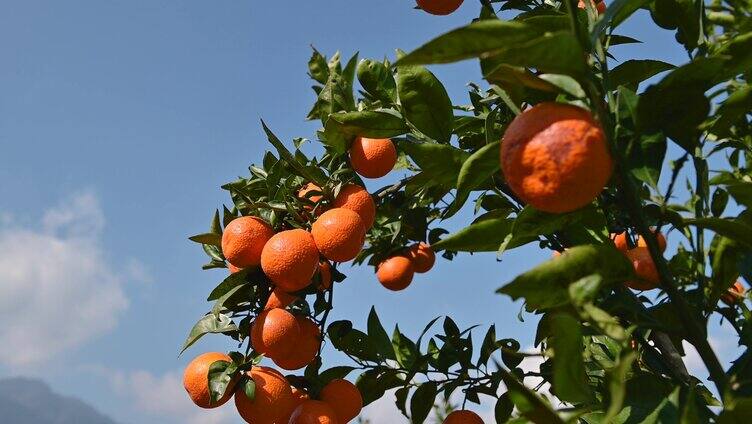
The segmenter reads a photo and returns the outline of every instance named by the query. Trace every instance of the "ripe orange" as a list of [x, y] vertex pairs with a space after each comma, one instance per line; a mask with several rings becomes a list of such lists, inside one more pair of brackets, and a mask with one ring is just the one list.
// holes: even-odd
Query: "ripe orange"
[[246, 395], [243, 387], [238, 388], [234, 396], [236, 407], [240, 415], [249, 424], [287, 424], [297, 402], [290, 385], [286, 379], [278, 371], [265, 367], [255, 367], [248, 373], [255, 383], [255, 395], [252, 401]]
[[[599, 15], [604, 14], [606, 10], [607, 6], [604, 1], [600, 1], [596, 3], [595, 2], [595, 7]], [[586, 9], [586, 5], [583, 0], [579, 0], [577, 7], [581, 9]]]
[[363, 400], [359, 389], [352, 383], [343, 379], [336, 379], [329, 382], [322, 390], [320, 394], [321, 400], [331, 405], [342, 424], [347, 423], [359, 415], [363, 405]]
[[298, 298], [293, 295], [287, 293], [279, 288], [275, 288], [270, 295], [268, 299], [264, 309], [267, 310], [271, 309], [278, 308], [284, 309], [291, 304]]
[[[653, 230], [658, 242], [659, 248], [661, 252], [665, 252], [667, 246], [667, 242], [665, 236], [660, 232]], [[637, 241], [637, 247], [647, 247], [647, 243], [644, 238], [640, 236]]]
[[357, 213], [361, 218], [367, 230], [371, 228], [374, 222], [376, 213], [376, 207], [372, 197], [365, 188], [354, 184], [348, 184], [341, 189], [333, 203], [333, 207], [349, 209]]
[[351, 164], [356, 173], [366, 178], [379, 178], [384, 176], [390, 172], [395, 166], [397, 159], [397, 152], [393, 142], [389, 139], [374, 139], [358, 137], [353, 143], [349, 151]]
[[377, 271], [377, 277], [380, 283], [389, 290], [398, 291], [402, 290], [408, 287], [412, 281], [414, 274], [414, 266], [411, 260], [404, 256], [398, 255], [387, 259], [379, 265]]
[[346, 262], [355, 258], [361, 250], [364, 244], [366, 231], [360, 216], [351, 210], [342, 208], [334, 208], [325, 212], [313, 223], [311, 232], [316, 246], [323, 256], [330, 260], [338, 262]]
[[297, 340], [300, 335], [300, 327], [294, 315], [284, 309], [278, 308], [274, 308], [260, 313], [253, 323], [251, 329], [251, 341], [255, 350], [270, 357], [281, 357], [288, 354], [296, 346]]
[[444, 421], [443, 424], [483, 424], [483, 421], [480, 416], [473, 412], [468, 410], [457, 410], [449, 414]]
[[318, 266], [319, 256], [314, 239], [311, 234], [302, 229], [293, 229], [280, 232], [270, 238], [264, 247], [261, 256], [261, 265], [262, 269], [269, 279], [286, 292], [296, 292], [308, 286]]
[[[323, 197], [321, 194], [308, 194], [314, 192], [322, 192], [321, 188], [317, 185], [313, 183], [308, 183], [301, 187], [298, 192], [298, 198], [302, 199], [306, 199], [314, 203], [320, 202]], [[313, 206], [309, 205], [305, 205], [304, 208], [309, 211], [313, 209]], [[320, 213], [321, 207], [317, 208], [317, 213]]]
[[289, 424], [339, 424], [340, 422], [335, 412], [331, 406], [325, 402], [314, 400], [307, 400], [301, 404], [295, 409], [290, 418]]
[[300, 329], [300, 334], [295, 342], [295, 346], [283, 356], [274, 356], [272, 359], [276, 365], [285, 370], [296, 370], [305, 367], [313, 361], [318, 353], [321, 342], [321, 333], [319, 327], [309, 318], [302, 316], [297, 316], [296, 320]]
[[228, 387], [226, 393], [218, 402], [212, 403], [208, 385], [208, 375], [210, 367], [214, 362], [221, 361], [232, 362], [232, 360], [228, 355], [218, 352], [209, 352], [198, 356], [191, 361], [184, 371], [183, 379], [184, 387], [193, 402], [198, 406], [202, 408], [215, 408], [221, 406], [229, 400], [233, 392], [233, 383]]
[[417, 3], [420, 8], [428, 13], [435, 15], [446, 15], [450, 14], [458, 9], [464, 0], [417, 0]]
[[550, 102], [536, 105], [517, 116], [508, 127], [502, 139], [500, 158], [503, 173], [510, 188], [525, 202], [542, 211], [553, 213], [569, 212], [583, 207], [591, 202], [598, 196], [610, 179], [613, 169], [613, 164], [602, 128], [589, 111], [575, 106]]
[[409, 256], [413, 263], [415, 273], [426, 273], [434, 266], [436, 257], [434, 252], [428, 244], [421, 242], [410, 247], [409, 252]]
[[262, 249], [267, 242], [274, 234], [273, 229], [265, 222], [259, 218], [255, 217], [246, 216], [233, 219], [225, 228], [222, 237], [221, 245], [223, 253], [228, 262], [239, 268], [259, 266]]
[[320, 261], [319, 267], [320, 287], [321, 290], [328, 290], [332, 285], [333, 281], [332, 272], [332, 267], [328, 260]]
[[721, 301], [727, 305], [732, 306], [738, 303], [740, 299], [744, 297], [746, 291], [741, 281], [736, 281], [733, 286], [728, 289], [726, 293], [721, 296]]
[[632, 263], [634, 267], [635, 273], [639, 279], [638, 281], [630, 281], [625, 284], [634, 290], [648, 290], [656, 288], [660, 285], [660, 278], [657, 269], [648, 249], [644, 247], [637, 247], [626, 252], [627, 257]]

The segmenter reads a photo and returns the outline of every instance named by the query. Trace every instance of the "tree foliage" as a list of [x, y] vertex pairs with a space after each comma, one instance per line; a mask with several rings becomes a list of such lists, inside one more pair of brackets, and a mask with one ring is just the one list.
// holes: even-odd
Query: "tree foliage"
[[[752, 416], [752, 331], [746, 303], [719, 304], [719, 300], [740, 277], [752, 283], [752, 132], [749, 128], [752, 108], [752, 4], [748, 1], [614, 0], [600, 16], [591, 3], [581, 10], [574, 1], [482, 0], [479, 19], [433, 39], [409, 53], [397, 52], [394, 62], [353, 57], [345, 62], [338, 53], [328, 59], [315, 49], [308, 65], [316, 98], [307, 119], [321, 121], [315, 137], [323, 154], [309, 158], [300, 149], [303, 138], [286, 145], [263, 123], [272, 149], [245, 176], [223, 186], [232, 202], [215, 215], [209, 232], [192, 237], [211, 258], [204, 268], [225, 268], [220, 242], [223, 226], [239, 215], [261, 216], [275, 228], [310, 228], [315, 209], [332, 200], [347, 182], [363, 183], [348, 164], [347, 149], [356, 136], [393, 139], [400, 154], [398, 164], [409, 176], [373, 193], [378, 213], [365, 247], [354, 263], [373, 266], [412, 243], [426, 241], [447, 260], [459, 260], [468, 252], [503, 252], [533, 243], [544, 249], [565, 253], [530, 270], [500, 287], [496, 293], [524, 301], [526, 312], [539, 320], [532, 353], [520, 351], [521, 342], [498, 335], [496, 328], [459, 328], [450, 316], [434, 319], [420, 335], [386, 330], [372, 308], [365, 329], [356, 329], [350, 321], [327, 322], [336, 287], [322, 292], [314, 285], [303, 291], [291, 309], [314, 318], [333, 347], [350, 358], [352, 366], [324, 367], [320, 358], [290, 381], [314, 394], [334, 377], [355, 376], [366, 405], [395, 389], [396, 408], [416, 423], [425, 422], [435, 404], [458, 399], [464, 404], [493, 398], [497, 422], [563, 423], [742, 422]], [[527, 107], [545, 101], [572, 103], [590, 110], [604, 128], [617, 167], [609, 184], [592, 205], [566, 214], [547, 214], [524, 204], [506, 184], [499, 170], [499, 143], [506, 126]], [[192, 328], [184, 349], [207, 333], [221, 333], [240, 342], [246, 352], [233, 354], [233, 363], [211, 369], [212, 395], [219, 399], [233, 375], [261, 361], [249, 341], [249, 326], [274, 288], [260, 270], [245, 270], [228, 276], [208, 296], [214, 307]], [[656, 26], [673, 31], [689, 58], [678, 67], [655, 59], [615, 61], [610, 51], [615, 46], [639, 41], [619, 34], [619, 26], [640, 9], [648, 10]], [[630, 246], [643, 239], [660, 274], [660, 289], [646, 297], [625, 287], [624, 282], [634, 278], [632, 266], [610, 241], [610, 234], [625, 233]], [[486, 82], [469, 85], [469, 104], [454, 105], [440, 80], [425, 66], [477, 59]], [[735, 329], [744, 353], [725, 370], [707, 340], [708, 323], [719, 316]], [[690, 375], [682, 360], [684, 341], [695, 346], [711, 378]], [[476, 215], [465, 227], [451, 234], [440, 225], [463, 208]], [[300, 187], [310, 181], [320, 186], [324, 200], [317, 204], [296, 195]], [[660, 251], [654, 230], [670, 234], [678, 248], [669, 258]], [[542, 356], [540, 373], [525, 372], [519, 365], [526, 356]], [[540, 392], [525, 382], [537, 376], [550, 385], [550, 393]], [[336, 282], [346, 277], [335, 269]]]

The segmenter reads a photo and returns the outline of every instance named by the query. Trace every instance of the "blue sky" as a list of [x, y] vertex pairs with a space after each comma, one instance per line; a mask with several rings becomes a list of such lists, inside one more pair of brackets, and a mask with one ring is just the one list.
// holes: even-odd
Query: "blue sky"
[[[177, 351], [192, 323], [206, 311], [205, 295], [223, 276], [222, 271], [202, 272], [203, 253], [185, 237], [206, 230], [213, 209], [228, 200], [218, 186], [248, 172], [246, 166], [259, 159], [268, 147], [258, 121], [262, 117], [284, 141], [297, 136], [313, 138], [317, 125], [303, 120], [314, 98], [305, 72], [311, 44], [328, 55], [340, 49], [346, 57], [359, 50], [361, 57], [393, 57], [395, 48], [410, 50], [440, 33], [470, 21], [478, 12], [478, 3], [470, 0], [453, 16], [438, 18], [413, 10], [411, 0], [297, 2], [201, 1], [1, 0], [0, 5], [0, 177], [0, 294], [0, 316], [7, 325], [0, 335], [14, 344], [0, 348], [0, 376], [29, 375], [44, 377], [57, 391], [80, 397], [124, 423], [235, 423], [232, 406], [208, 416], [187, 406], [178, 380], [183, 365], [199, 352], [231, 348], [219, 337], [207, 337], [179, 359]], [[334, 318], [363, 323], [372, 304], [388, 326], [398, 321], [405, 334], [415, 334], [434, 316], [451, 314], [461, 326], [496, 322], [498, 335], [518, 338], [524, 346], [532, 344], [534, 321], [518, 322], [519, 305], [492, 293], [495, 288], [549, 256], [531, 247], [511, 251], [498, 263], [493, 255], [462, 256], [453, 262], [440, 261], [430, 274], [419, 276], [406, 292], [390, 294], [377, 283], [369, 267], [344, 271], [351, 277], [339, 287]], [[643, 12], [626, 23], [620, 33], [642, 39], [646, 43], [615, 49], [616, 57], [658, 58], [678, 65], [687, 59], [670, 34], [651, 25]], [[465, 83], [481, 80], [476, 62], [434, 67], [456, 104], [467, 102]], [[454, 228], [471, 218], [466, 211], [446, 225]], [[327, 355], [331, 364], [341, 360], [335, 355]]]

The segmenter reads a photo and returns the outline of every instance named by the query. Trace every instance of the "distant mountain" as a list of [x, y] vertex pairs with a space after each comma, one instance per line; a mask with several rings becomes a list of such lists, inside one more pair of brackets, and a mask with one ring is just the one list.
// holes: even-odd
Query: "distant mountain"
[[116, 422], [95, 410], [94, 408], [75, 398], [61, 396], [53, 392], [47, 384], [39, 380], [24, 378], [9, 378], [0, 380], [0, 422], [11, 424], [117, 424]]

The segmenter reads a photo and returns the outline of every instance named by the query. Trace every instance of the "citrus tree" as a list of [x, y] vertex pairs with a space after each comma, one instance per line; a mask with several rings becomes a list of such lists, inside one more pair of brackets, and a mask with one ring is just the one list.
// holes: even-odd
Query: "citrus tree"
[[[232, 202], [216, 213], [209, 232], [192, 237], [211, 258], [205, 269], [230, 267], [230, 274], [207, 296], [213, 307], [191, 330], [183, 351], [208, 332], [222, 334], [238, 341], [239, 351], [199, 355], [186, 369], [185, 386], [194, 403], [204, 408], [218, 407], [234, 395], [239, 414], [249, 423], [345, 423], [356, 418], [362, 407], [392, 391], [399, 410], [415, 424], [426, 421], [435, 405], [439, 422], [482, 423], [471, 405], [492, 399], [497, 423], [747, 422], [752, 416], [752, 357], [748, 349], [726, 369], [708, 342], [708, 323], [721, 318], [736, 330], [740, 346], [752, 347], [752, 328], [742, 280], [752, 278], [752, 135], [750, 131], [752, 50], [752, 3], [748, 0], [616, 0], [609, 5], [575, 1], [481, 0], [479, 18], [391, 61], [325, 56], [314, 50], [308, 72], [314, 82], [315, 102], [307, 118], [322, 122], [314, 138], [320, 154], [309, 158], [299, 148], [305, 139], [284, 143], [262, 122], [272, 149], [250, 167], [250, 175], [224, 185]], [[460, 329], [450, 317], [428, 323], [421, 334], [387, 333], [374, 308], [367, 317], [367, 328], [356, 329], [350, 321], [330, 321], [337, 283], [345, 281], [341, 263], [374, 267], [378, 281], [388, 290], [407, 290], [415, 273], [428, 272], [436, 260], [460, 260], [469, 252], [505, 252], [531, 243], [551, 252], [553, 258], [498, 288], [497, 293], [524, 301], [526, 311], [539, 319], [536, 333], [527, 340], [499, 339], [494, 327]], [[689, 59], [679, 67], [657, 60], [612, 60], [611, 47], [640, 41], [619, 34], [619, 26], [640, 9], [647, 9], [656, 25], [674, 32]], [[424, 65], [479, 59], [485, 82], [470, 85], [468, 105], [454, 105], [440, 81]], [[683, 361], [685, 341], [696, 348], [709, 376], [692, 376]], [[449, 14], [463, 1], [418, 0], [419, 7], [431, 14]], [[363, 180], [382, 178], [396, 167], [408, 177], [369, 193]], [[320, 356], [325, 343], [349, 357], [349, 366], [327, 366]], [[441, 224], [463, 209], [476, 217], [450, 234]], [[540, 372], [527, 372], [518, 367], [526, 356], [542, 356]], [[533, 376], [551, 385], [544, 394], [525, 381]], [[671, 256], [665, 252], [667, 236], [679, 247]], [[532, 342], [536, 352], [519, 350]]]

